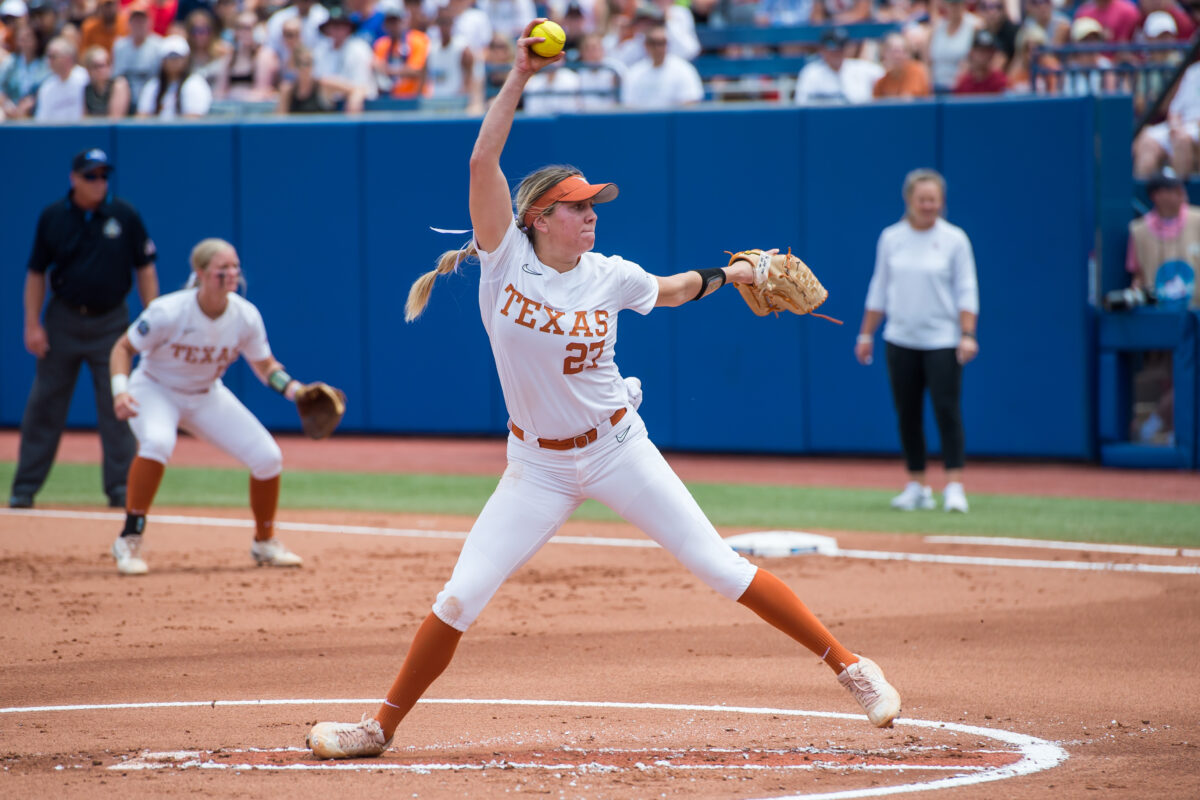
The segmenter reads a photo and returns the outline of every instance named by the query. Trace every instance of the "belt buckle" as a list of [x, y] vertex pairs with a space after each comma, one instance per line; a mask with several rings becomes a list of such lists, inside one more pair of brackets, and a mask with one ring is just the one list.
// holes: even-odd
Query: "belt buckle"
[[591, 442], [587, 434], [581, 434], [573, 438], [573, 444], [575, 448], [583, 448]]

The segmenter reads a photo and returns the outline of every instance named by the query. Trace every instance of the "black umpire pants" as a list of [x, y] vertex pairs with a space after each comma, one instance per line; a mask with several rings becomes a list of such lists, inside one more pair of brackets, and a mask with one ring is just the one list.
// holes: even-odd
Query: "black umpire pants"
[[93, 316], [82, 314], [53, 297], [46, 308], [44, 323], [49, 345], [48, 353], [37, 362], [36, 373], [22, 419], [18, 463], [10, 494], [32, 496], [40, 490], [48, 475], [56, 455], [81, 365], [86, 361], [92, 378], [103, 457], [102, 475], [104, 492], [111, 499], [123, 501], [129, 467], [136, 452], [136, 441], [127, 423], [115, 417], [111, 395], [109, 363], [110, 350], [129, 324], [128, 309], [125, 303], [105, 313]]
[[958, 363], [955, 349], [919, 350], [886, 343], [886, 359], [895, 407], [897, 412], [900, 437], [908, 472], [923, 472], [926, 468], [926, 445], [923, 426], [923, 410], [924, 394], [928, 389], [941, 439], [941, 448], [946, 469], [961, 469], [964, 464], [964, 440], [961, 409], [962, 366]]

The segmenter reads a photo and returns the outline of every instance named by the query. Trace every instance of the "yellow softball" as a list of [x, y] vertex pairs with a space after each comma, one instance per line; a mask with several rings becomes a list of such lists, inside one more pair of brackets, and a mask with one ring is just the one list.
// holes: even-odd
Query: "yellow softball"
[[548, 58], [553, 57], [562, 51], [565, 43], [565, 33], [562, 27], [554, 21], [546, 20], [536, 25], [530, 32], [530, 37], [543, 37], [545, 41], [530, 45], [530, 49], [537, 55]]

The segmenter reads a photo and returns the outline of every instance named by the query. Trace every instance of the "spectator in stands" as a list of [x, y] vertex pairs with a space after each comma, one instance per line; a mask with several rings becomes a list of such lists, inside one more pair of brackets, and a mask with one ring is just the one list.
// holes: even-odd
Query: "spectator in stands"
[[[220, 37], [225, 43], [233, 46], [238, 14], [240, 13], [237, 0], [218, 0], [213, 6], [213, 14], [217, 22], [217, 26], [221, 32]], [[256, 40], [262, 43], [265, 38], [265, 25], [260, 24], [258, 14], [255, 12], [255, 32]]]
[[1130, 222], [1126, 266], [1131, 275], [1133, 287], [1149, 290], [1162, 302], [1176, 301], [1181, 306], [1200, 307], [1200, 297], [1196, 290], [1196, 277], [1200, 270], [1200, 207], [1190, 205], [1183, 181], [1172, 168], [1167, 167], [1147, 179], [1146, 191], [1153, 208], [1144, 216]]
[[87, 71], [76, 63], [76, 48], [65, 38], [57, 37], [48, 44], [46, 56], [50, 72], [40, 85], [36, 94], [36, 104], [34, 119], [40, 122], [78, 122], [84, 118], [84, 91], [88, 81]]
[[267, 23], [268, 42], [280, 59], [281, 63], [286, 63], [290, 57], [292, 45], [285, 45], [283, 34], [283, 27], [286, 20], [297, 19], [300, 25], [300, 43], [310, 50], [314, 50], [321, 39], [320, 27], [329, 17], [329, 13], [325, 7], [314, 0], [294, 0], [293, 3], [272, 14]]
[[834, 28], [825, 32], [821, 38], [820, 58], [809, 62], [800, 71], [795, 92], [795, 102], [800, 105], [825, 104], [864, 103], [872, 99], [875, 85], [884, 75], [884, 69], [877, 64], [859, 59], [846, 57], [845, 50], [848, 40], [846, 32], [840, 28]]
[[317, 82], [314, 72], [314, 56], [303, 45], [299, 45], [292, 53], [294, 77], [283, 82], [280, 89], [278, 112], [286, 114], [295, 113], [326, 113], [334, 110], [334, 105], [326, 99]]
[[454, 35], [455, 14], [448, 6], [442, 6], [437, 10], [434, 27], [429, 31], [430, 49], [427, 61], [428, 69], [426, 88], [428, 96], [446, 104], [461, 102], [463, 107], [469, 107], [472, 113], [482, 112], [482, 82], [476, 78], [475, 56], [465, 39]]
[[872, 7], [871, 0], [815, 0], [812, 18], [813, 23], [822, 24], [847, 25], [870, 21], [872, 16]]
[[[1093, 95], [1113, 92], [1116, 88], [1116, 79], [1111, 70], [1114, 64], [1108, 57], [1098, 51], [1084, 51], [1071, 54], [1066, 63], [1067, 73], [1064, 77], [1062, 89], [1063, 94], [1078, 96]], [[1097, 44], [1107, 41], [1106, 32], [1099, 21], [1091, 17], [1077, 17], [1072, 24], [1072, 41], [1081, 44]]]
[[80, 48], [85, 50], [93, 46], [101, 46], [111, 55], [116, 38], [127, 34], [127, 27], [119, 17], [117, 0], [98, 0], [96, 14], [85, 21], [81, 29]]
[[441, 6], [431, 9], [431, 14], [426, 12], [423, 0], [402, 0], [406, 15], [408, 25], [411, 29], [425, 32], [428, 36], [437, 12]]
[[12, 119], [28, 118], [32, 113], [36, 100], [36, 91], [50, 71], [46, 58], [37, 56], [37, 38], [32, 28], [25, 22], [17, 26], [15, 42], [16, 49], [0, 73], [0, 108], [3, 118]]
[[1138, 0], [1137, 4], [1141, 15], [1143, 36], [1145, 23], [1151, 14], [1161, 11], [1171, 16], [1175, 24], [1178, 41], [1188, 41], [1196, 30], [1196, 26], [1185, 9], [1174, 0]]
[[694, 16], [689, 8], [672, 0], [651, 0], [665, 24], [668, 37], [668, 53], [690, 61], [696, 58], [700, 51], [700, 46], [696, 32]]
[[133, 95], [128, 81], [123, 77], [114, 77], [111, 56], [100, 47], [95, 46], [84, 52], [83, 66], [87, 69], [89, 80], [84, 92], [85, 116], [118, 119], [125, 117], [133, 110]]
[[1136, 4], [1130, 0], [1088, 0], [1077, 8], [1074, 16], [1075, 22], [1084, 18], [1090, 18], [1098, 21], [1103, 29], [1103, 41], [1120, 42], [1131, 42], [1141, 25], [1141, 14]]
[[649, 57], [629, 68], [622, 92], [622, 102], [627, 107], [643, 109], [659, 109], [699, 103], [704, 99], [704, 91], [701, 79], [696, 69], [689, 61], [668, 52], [668, 33], [665, 25], [657, 24], [646, 32], [644, 42]]
[[942, 14], [935, 22], [930, 37], [926, 61], [929, 65], [935, 91], [948, 92], [954, 87], [964, 68], [967, 56], [971, 49], [975, 34], [981, 24], [977, 17], [965, 11], [963, 0], [942, 0]]
[[384, 18], [383, 35], [374, 46], [375, 68], [381, 79], [381, 85], [388, 86], [391, 98], [414, 99], [423, 95], [427, 76], [429, 49], [429, 37], [423, 32], [409, 28], [403, 5], [397, 0], [383, 0], [379, 5]]
[[268, 63], [271, 68], [271, 85], [278, 89], [282, 81], [295, 81], [294, 54], [297, 48], [303, 47], [311, 53], [310, 49], [305, 46], [302, 41], [302, 22], [298, 17], [283, 21], [280, 32], [282, 55], [268, 44], [261, 52], [264, 60], [268, 59], [270, 54], [274, 54], [273, 63]]
[[17, 28], [27, 22], [28, 9], [24, 0], [3, 0], [0, 4], [0, 68], [6, 63], [6, 57], [16, 51], [15, 35]]
[[[639, 2], [632, 14], [617, 16], [618, 26], [605, 37], [605, 49], [615, 58], [628, 67], [646, 58], [647, 54], [644, 42], [647, 31], [653, 26], [665, 24], [665, 18], [658, 8], [646, 2]], [[668, 52], [670, 52], [670, 39], [668, 35]]]
[[49, 42], [61, 34], [62, 25], [55, 0], [26, 0], [28, 11], [27, 20], [37, 36], [39, 44], [39, 55], [44, 55]]
[[63, 13], [63, 23], [64, 29], [68, 26], [73, 27], [77, 33], [82, 25], [83, 21], [87, 19], [94, 11], [95, 4], [94, 0], [67, 0]]
[[539, 16], [533, 0], [478, 0], [477, 7], [487, 15], [493, 33], [500, 33], [514, 41], [519, 37], [528, 21]]
[[579, 60], [579, 50], [582, 39], [590, 30], [580, 7], [572, 3], [561, 20], [565, 38], [564, 49], [566, 60], [570, 62]]
[[[578, 18], [578, 23], [572, 21], [572, 25], [578, 25], [580, 29], [580, 36], [589, 33], [595, 32], [599, 33], [605, 30], [609, 17], [612, 13], [608, 0], [549, 0], [546, 4], [549, 17], [555, 20], [561, 20], [565, 30], [568, 18]], [[695, 15], [697, 3], [692, 1], [692, 10]]]
[[863, 318], [854, 353], [859, 362], [867, 365], [873, 361], [874, 333], [885, 316], [888, 320], [882, 336], [886, 343], [886, 359], [909, 481], [902, 493], [890, 502], [897, 510], [928, 510], [937, 507], [930, 488], [926, 483], [926, 448], [923, 426], [924, 395], [928, 390], [938, 425], [947, 481], [943, 496], [943, 509], [967, 513], [968, 505], [962, 483], [964, 444], [961, 407], [962, 368], [979, 352], [976, 337], [979, 307], [976, 271], [971, 244], [965, 232], [942, 218], [945, 205], [945, 180], [936, 170], [920, 169], [909, 173], [902, 188], [907, 211], [903, 220], [885, 229], [879, 238], [875, 268], [868, 289]]
[[544, 68], [529, 79], [523, 97], [523, 110], [528, 114], [544, 115], [577, 112], [580, 108], [580, 79], [574, 71], [556, 63]]
[[[1142, 69], [1136, 74], [1137, 84], [1133, 90], [1135, 114], [1139, 117], [1146, 112], [1146, 103], [1156, 101], [1165, 91], [1184, 57], [1182, 52], [1170, 50], [1153, 50], [1146, 54]], [[1159, 44], [1167, 44], [1177, 41], [1179, 31], [1174, 17], [1165, 10], [1155, 10], [1147, 16], [1143, 25], [1141, 36], [1146, 43]]]
[[[1045, 30], [1038, 26], [1023, 26], [1018, 33], [1016, 53], [1007, 74], [1010, 93], [1028, 93], [1051, 94], [1057, 93], [1062, 81], [1061, 64], [1055, 56], [1039, 51], [1047, 45]], [[1033, 66], [1036, 60], [1039, 72], [1035, 86], [1033, 74]]]
[[230, 47], [217, 36], [215, 19], [209, 11], [202, 9], [196, 9], [187, 16], [185, 23], [187, 42], [191, 53], [190, 74], [202, 76], [214, 89], [229, 53]]
[[485, 53], [483, 63], [483, 91], [485, 102], [495, 95], [503, 85], [515, 57], [515, 48], [512, 40], [498, 32], [493, 34]]
[[1133, 143], [1134, 171], [1139, 178], [1147, 178], [1155, 173], [1168, 161], [1179, 176], [1187, 176], [1193, 173], [1200, 164], [1198, 145], [1200, 141], [1200, 61], [1187, 68], [1177, 86], [1168, 108], [1167, 121], [1143, 128]]
[[315, 74], [321, 88], [329, 100], [348, 113], [358, 113], [362, 111], [366, 100], [374, 100], [378, 93], [373, 70], [374, 55], [369, 45], [354, 35], [356, 25], [341, 8], [335, 7], [329, 11], [329, 18], [321, 27], [321, 33], [325, 37], [314, 50]]
[[162, 120], [172, 120], [180, 117], [191, 118], [204, 116], [209, 112], [212, 102], [211, 88], [202, 75], [191, 73], [189, 65], [189, 48], [185, 39], [177, 35], [164, 37], [161, 48], [162, 56], [159, 73], [145, 85], [139, 96], [137, 110], [138, 117], [155, 117]]
[[1048, 46], [1056, 47], [1067, 44], [1070, 40], [1071, 21], [1069, 17], [1057, 10], [1051, 0], [1026, 0], [1026, 17], [1022, 26], [1027, 29], [1034, 28], [1040, 29], [1043, 33]]
[[[215, 98], [243, 102], [258, 102], [272, 99], [274, 93], [271, 80], [275, 64], [274, 54], [268, 46], [259, 44], [255, 39], [255, 32], [258, 22], [256, 14], [251, 11], [243, 11], [238, 14], [234, 21], [234, 36], [229, 53], [221, 62], [214, 91]], [[270, 57], [264, 58], [262, 51], [269, 53]]]
[[814, 0], [760, 0], [755, 15], [755, 24], [764, 27], [788, 27], [801, 26], [813, 24], [813, 18], [815, 4]]
[[914, 59], [907, 40], [901, 33], [892, 33], [885, 38], [882, 48], [882, 65], [886, 73], [876, 81], [872, 95], [877, 99], [888, 98], [910, 99], [930, 96], [932, 90], [928, 71], [924, 64]]
[[375, 0], [343, 0], [342, 4], [346, 14], [357, 26], [354, 35], [364, 40], [369, 46], [373, 46], [379, 37], [383, 35], [383, 27], [384, 17]]
[[980, 30], [976, 34], [967, 59], [966, 69], [960, 77], [953, 90], [954, 94], [994, 94], [1003, 93], [1008, 87], [1007, 75], [996, 67], [998, 48], [996, 41], [988, 30]]
[[162, 37], [152, 31], [150, 23], [148, 6], [140, 0], [135, 0], [129, 7], [128, 25], [129, 35], [119, 38], [114, 44], [112, 54], [112, 70], [114, 75], [125, 78], [133, 97], [140, 97], [140, 92], [153, 76], [158, 73], [160, 66]]
[[449, 7], [455, 17], [454, 35], [464, 40], [471, 49], [477, 60], [484, 60], [492, 40], [492, 30], [491, 23], [487, 14], [479, 8], [474, 7], [472, 0], [448, 0]]
[[982, 30], [987, 30], [995, 40], [998, 52], [995, 66], [1002, 71], [1007, 71], [1015, 53], [1016, 37], [1019, 27], [1009, 17], [1004, 0], [982, 0], [976, 8], [980, 12], [982, 23]]
[[178, 8], [178, 0], [150, 0], [149, 9], [151, 24], [151, 30], [158, 35], [165, 37], [170, 31], [172, 25], [176, 20]]
[[580, 46], [580, 65], [576, 71], [580, 79], [581, 109], [591, 111], [609, 109], [619, 105], [621, 88], [625, 78], [625, 66], [615, 59], [607, 57], [601, 35], [597, 33], [592, 33], [583, 37]]

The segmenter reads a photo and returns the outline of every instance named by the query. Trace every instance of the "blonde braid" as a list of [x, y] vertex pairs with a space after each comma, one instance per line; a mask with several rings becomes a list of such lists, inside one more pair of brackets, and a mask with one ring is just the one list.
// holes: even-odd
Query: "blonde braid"
[[421, 275], [411, 286], [405, 306], [405, 318], [408, 323], [420, 317], [428, 303], [436, 278], [440, 275], [448, 274], [455, 271], [459, 263], [473, 257], [477, 257], [477, 251], [473, 242], [463, 248], [455, 250], [447, 251], [440, 256], [434, 269]]

